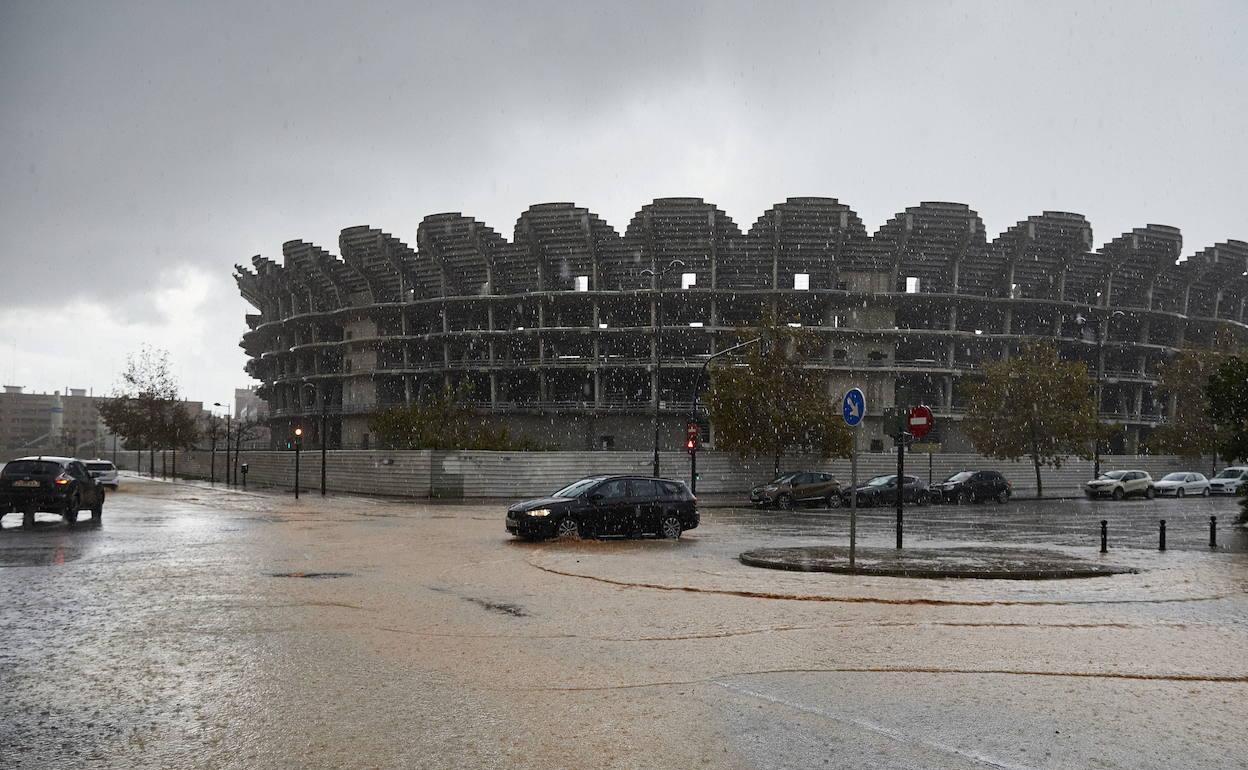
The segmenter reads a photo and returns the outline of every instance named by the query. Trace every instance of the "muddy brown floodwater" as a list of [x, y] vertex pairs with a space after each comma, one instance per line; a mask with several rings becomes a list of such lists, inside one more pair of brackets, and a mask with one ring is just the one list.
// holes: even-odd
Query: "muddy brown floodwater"
[[[768, 571], [744, 566], [735, 557], [751, 547], [839, 544], [840, 519], [706, 511], [703, 526], [676, 542], [649, 540], [530, 544], [507, 538], [500, 505], [284, 497], [126, 479], [121, 493], [110, 496], [102, 526], [67, 527], [50, 515], [26, 532], [10, 514], [0, 535], [0, 767], [9, 768], [812, 768], [1243, 768], [1248, 746], [1242, 727], [1248, 692], [1248, 554], [1118, 547], [1112, 558], [1139, 573], [1057, 582], [926, 580]], [[964, 545], [975, 527], [923, 525], [949, 513], [919, 510], [909, 547]], [[1096, 556], [1090, 547], [1028, 530], [1025, 544]], [[885, 547], [891, 533], [867, 520], [864, 543]]]

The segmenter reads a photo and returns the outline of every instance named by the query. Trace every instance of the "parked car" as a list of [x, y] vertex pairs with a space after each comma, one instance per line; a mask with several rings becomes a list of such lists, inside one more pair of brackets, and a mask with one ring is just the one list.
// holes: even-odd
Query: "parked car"
[[1212, 494], [1222, 494], [1237, 495], [1245, 485], [1248, 485], [1248, 467], [1242, 466], [1226, 467], [1210, 480], [1210, 490]]
[[88, 471], [97, 482], [109, 489], [114, 490], [118, 489], [119, 483], [119, 474], [117, 469], [112, 462], [100, 459], [86, 460], [85, 465]]
[[1209, 496], [1211, 494], [1210, 483], [1203, 474], [1194, 472], [1174, 472], [1167, 475], [1154, 483], [1157, 496], [1167, 496], [1182, 497], [1189, 495]]
[[686, 530], [697, 528], [699, 520], [695, 497], [682, 481], [638, 476], [596, 476], [578, 480], [547, 497], [520, 502], [509, 506], [506, 515], [506, 531], [514, 535], [526, 539], [581, 537], [655, 535], [660, 537], [676, 539]]
[[[855, 491], [859, 507], [869, 507], [875, 505], [895, 504], [897, 500], [898, 487], [896, 474], [877, 476], [858, 486]], [[915, 476], [905, 475], [902, 487], [902, 495], [903, 503], [925, 505], [929, 500], [929, 491], [925, 482]], [[846, 505], [849, 501], [848, 489], [844, 495]]]
[[37, 511], [51, 512], [63, 516], [69, 526], [73, 526], [81, 509], [90, 509], [95, 523], [100, 523], [105, 496], [104, 486], [95, 481], [82, 462], [73, 458], [41, 456], [17, 458], [6, 463], [0, 473], [0, 512], [13, 511], [23, 513], [23, 526], [32, 528]]
[[1148, 472], [1137, 470], [1121, 470], [1104, 473], [1096, 479], [1084, 483], [1085, 494], [1090, 498], [1111, 497], [1117, 501], [1130, 496], [1142, 496], [1151, 500], [1156, 494], [1153, 480]]
[[829, 508], [840, 507], [842, 500], [842, 486], [830, 473], [801, 471], [793, 471], [782, 475], [771, 481], [753, 488], [750, 494], [751, 502], [757, 506], [775, 506], [782, 509], [790, 509], [797, 505], [823, 505]]
[[990, 500], [1003, 504], [1007, 502], [1012, 495], [1012, 485], [997, 471], [984, 471], [964, 470], [950, 476], [930, 489], [931, 502], [942, 502], [965, 504]]

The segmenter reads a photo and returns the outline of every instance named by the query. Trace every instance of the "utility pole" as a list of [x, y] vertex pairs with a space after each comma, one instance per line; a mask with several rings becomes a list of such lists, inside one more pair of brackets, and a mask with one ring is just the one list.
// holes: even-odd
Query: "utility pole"
[[655, 352], [655, 373], [653, 393], [654, 405], [653, 476], [660, 477], [660, 457], [659, 452], [662, 355], [663, 301], [663, 280], [670, 271], [685, 267], [684, 261], [674, 259], [668, 265], [658, 272], [648, 268], [641, 271], [641, 275], [651, 277], [657, 287], [657, 300], [654, 324]]
[[[698, 417], [698, 400], [701, 387], [707, 376], [709, 365], [715, 359], [761, 341], [763, 337], [758, 337], [730, 347], [709, 356], [703, 364], [695, 381], [691, 398], [691, 407], [689, 421], [690, 425], [696, 425]], [[697, 488], [696, 483], [697, 478], [696, 469], [696, 455], [701, 441], [695, 440], [689, 447], [690, 457], [690, 463], [691, 491], [696, 495]]]

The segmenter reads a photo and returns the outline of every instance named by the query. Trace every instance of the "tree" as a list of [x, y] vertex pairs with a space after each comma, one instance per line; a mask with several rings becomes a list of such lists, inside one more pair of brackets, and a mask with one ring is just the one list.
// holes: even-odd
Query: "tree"
[[1239, 459], [1248, 460], [1248, 356], [1230, 356], [1210, 375], [1206, 389], [1210, 419], [1216, 427], [1221, 438], [1219, 449], [1224, 458], [1231, 461]]
[[780, 458], [787, 452], [811, 453], [825, 458], [850, 456], [851, 434], [842, 421], [838, 407], [829, 400], [822, 378], [817, 372], [803, 368], [802, 359], [818, 352], [821, 343], [814, 334], [774, 324], [754, 331], [763, 341], [749, 350], [743, 364], [732, 365], [725, 363], [715, 370], [705, 402], [716, 431], [716, 445], [743, 458], [773, 457], [774, 471], [779, 474]]
[[1027, 346], [1017, 356], [987, 364], [982, 376], [965, 383], [968, 408], [964, 429], [980, 453], [994, 458], [1014, 460], [1030, 457], [1035, 471], [1038, 496], [1043, 497], [1041, 465], [1059, 468], [1069, 454], [1090, 459], [1089, 444], [1098, 434], [1097, 411], [1092, 393], [1093, 383], [1084, 363], [1061, 360], [1054, 346], [1042, 343]]
[[1184, 350], [1159, 368], [1158, 392], [1163, 396], [1173, 399], [1175, 408], [1168, 418], [1167, 422], [1153, 431], [1148, 440], [1149, 447], [1154, 451], [1196, 457], [1220, 452], [1221, 445], [1226, 439], [1224, 427], [1215, 423], [1210, 412], [1210, 402], [1206, 392], [1210, 377], [1233, 353], [1233, 343], [1229, 338], [1218, 336], [1210, 348]]
[[528, 439], [513, 439], [505, 427], [496, 426], [488, 417], [477, 412], [465, 399], [467, 391], [462, 388], [446, 388], [431, 394], [423, 394], [410, 406], [396, 406], [373, 415], [369, 422], [370, 429], [382, 447], [390, 449], [426, 449], [445, 450], [456, 449], [502, 451], [535, 450], [544, 448]]
[[169, 412], [171, 405], [178, 400], [178, 388], [171, 371], [167, 352], [144, 345], [137, 354], [130, 354], [120, 382], [114, 389], [112, 396], [97, 407], [101, 419], [111, 432], [124, 438], [128, 444], [140, 447], [145, 443], [149, 450], [150, 468], [154, 473], [154, 454], [157, 444], [163, 445], [171, 435], [171, 426], [176, 422]]

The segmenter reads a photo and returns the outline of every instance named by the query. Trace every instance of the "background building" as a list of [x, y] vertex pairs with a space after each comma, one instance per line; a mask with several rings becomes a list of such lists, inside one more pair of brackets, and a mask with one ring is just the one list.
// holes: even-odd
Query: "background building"
[[[241, 293], [256, 309], [242, 342], [277, 436], [301, 423], [315, 445], [317, 416], [323, 408], [329, 415], [329, 446], [369, 446], [368, 415], [448, 384], [464, 384], [474, 402], [507, 422], [514, 431], [563, 448], [645, 449], [652, 444], [652, 409], [659, 400], [665, 448], [680, 447], [696, 375], [707, 356], [739, 341], [742, 328], [769, 319], [813, 330], [824, 346], [806, 365], [824, 373], [829, 399], [856, 385], [865, 389], [872, 418], [866, 421], [870, 447], [883, 449], [880, 414], [888, 406], [929, 403], [940, 418], [940, 440], [953, 452], [970, 449], [957, 425], [965, 409], [957, 383], [987, 361], [1011, 355], [1030, 340], [1054, 340], [1065, 357], [1084, 361], [1103, 382], [1102, 418], [1126, 426], [1116, 448], [1130, 451], [1171, 409], [1155, 392], [1157, 367], [1184, 345], [1205, 345], [1219, 328], [1247, 340], [1248, 244], [1229, 240], [1183, 258], [1180, 231], [1160, 224], [1137, 228], [1095, 248], [1090, 224], [1079, 214], [1050, 211], [1024, 219], [990, 241], [977, 214], [964, 204], [927, 202], [900, 212], [870, 237], [853, 209], [831, 198], [791, 198], [766, 212], [744, 233], [722, 211], [698, 198], [659, 199], [638, 211], [622, 236], [590, 211], [565, 203], [535, 205], [519, 217], [511, 242], [471, 218], [455, 213], [427, 216], [419, 225], [414, 248], [380, 230], [362, 226], [342, 230], [338, 256], [303, 240], [284, 243], [282, 264], [258, 256], [235, 274]], [[685, 263], [660, 281], [641, 272], [663, 269], [674, 259]], [[660, 291], [664, 294], [661, 349], [655, 339]]]
[[[107, 398], [88, 395], [88, 390], [72, 388], [51, 393], [27, 393], [22, 386], [6, 385], [0, 395], [0, 448], [6, 457], [30, 454], [41, 454], [112, 458], [114, 449], [121, 452], [124, 442], [111, 434], [98, 415], [97, 405]], [[192, 414], [207, 415], [200, 402], [184, 402]]]

